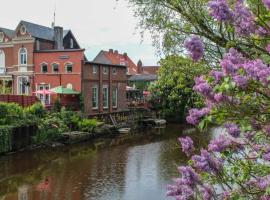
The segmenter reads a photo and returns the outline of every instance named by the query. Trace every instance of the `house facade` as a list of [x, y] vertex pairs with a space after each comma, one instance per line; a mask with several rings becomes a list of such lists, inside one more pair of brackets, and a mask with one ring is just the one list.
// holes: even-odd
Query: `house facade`
[[104, 63], [92, 62], [85, 62], [83, 68], [82, 91], [84, 102], [84, 107], [85, 113], [89, 115], [103, 113], [109, 113], [121, 111], [127, 109], [126, 94], [127, 79], [126, 72], [126, 66], [120, 65], [116, 65]]
[[[39, 58], [36, 59], [35, 56], [40, 56], [39, 51], [41, 52], [51, 50], [80, 49], [79, 45], [70, 30], [65, 30], [61, 27], [56, 26], [52, 28], [24, 21], [21, 21], [18, 25], [15, 30], [11, 30], [4, 28], [0, 28], [0, 93], [16, 94], [21, 95], [32, 95], [36, 88], [35, 72], [40, 68], [38, 62]], [[49, 62], [52, 56], [48, 56]], [[53, 57], [54, 52], [51, 52]], [[45, 59], [44, 62], [48, 62]]]

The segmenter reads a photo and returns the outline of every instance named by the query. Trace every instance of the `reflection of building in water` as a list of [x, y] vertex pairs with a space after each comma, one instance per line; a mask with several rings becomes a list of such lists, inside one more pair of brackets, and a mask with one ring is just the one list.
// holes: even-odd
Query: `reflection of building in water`
[[29, 186], [25, 185], [21, 186], [18, 188], [18, 200], [28, 200], [28, 194]]

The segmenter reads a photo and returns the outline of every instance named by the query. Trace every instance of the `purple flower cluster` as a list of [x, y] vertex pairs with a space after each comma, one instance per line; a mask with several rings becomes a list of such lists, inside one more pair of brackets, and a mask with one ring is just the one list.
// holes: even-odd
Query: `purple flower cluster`
[[221, 168], [222, 164], [221, 160], [213, 158], [209, 152], [203, 149], [201, 151], [201, 155], [196, 155], [192, 156], [192, 160], [194, 164], [194, 168], [195, 166], [198, 170], [210, 173], [212, 172], [215, 173]]
[[174, 185], [169, 185], [167, 188], [167, 196], [177, 197], [175, 198], [177, 199], [185, 200], [189, 199], [194, 196], [194, 192], [193, 190], [200, 180], [198, 175], [191, 167], [187, 166], [182, 166], [178, 168], [178, 169], [181, 175], [181, 178], [178, 178], [174, 180]]
[[270, 45], [269, 43], [266, 47], [266, 49], [270, 55]]
[[256, 34], [262, 37], [268, 36], [270, 34], [268, 30], [267, 30], [263, 27], [259, 26], [255, 32]]
[[240, 134], [240, 130], [239, 128], [236, 124], [232, 123], [226, 123], [224, 126], [229, 134], [233, 137], [237, 138], [237, 136], [238, 138]]
[[264, 86], [267, 86], [269, 82], [268, 78], [270, 75], [270, 68], [265, 65], [262, 60], [258, 59], [257, 60], [253, 60], [246, 62], [243, 66], [244, 69], [248, 77], [249, 77], [256, 81], [260, 81]]
[[204, 108], [202, 109], [191, 109], [189, 110], [189, 114], [186, 118], [186, 121], [191, 124], [195, 125], [199, 123], [199, 119], [204, 116], [208, 114], [210, 111], [210, 109], [208, 108]]
[[258, 177], [247, 182], [247, 185], [251, 187], [255, 187], [254, 186], [260, 189], [261, 190], [265, 190], [269, 185], [270, 187], [270, 175], [268, 175], [264, 177]]
[[214, 78], [215, 84], [218, 84], [223, 77], [224, 77], [224, 75], [222, 71], [218, 71], [212, 70], [209, 74], [210, 76]]
[[201, 75], [200, 77], [196, 77], [194, 80], [195, 82], [195, 86], [194, 84], [193, 90], [197, 92], [203, 96], [208, 97], [212, 96], [211, 94], [212, 90], [211, 86], [208, 84], [206, 80], [204, 80], [204, 79]]
[[196, 62], [196, 61], [200, 60], [203, 56], [204, 50], [203, 45], [199, 37], [193, 35], [192, 37], [191, 35], [191, 38], [186, 39], [184, 43], [184, 47], [188, 50], [189, 54], [189, 55], [192, 59], [192, 60]]
[[256, 27], [255, 20], [253, 15], [251, 11], [246, 7], [242, 1], [238, 1], [234, 9], [234, 17], [233, 22], [234, 20], [234, 26], [237, 34], [243, 36], [248, 36], [253, 33], [255, 33]]
[[226, 1], [227, 0], [210, 0], [208, 4], [209, 10], [209, 15], [211, 16], [215, 19], [219, 21], [230, 21], [232, 19], [233, 15], [233, 14], [228, 5]]
[[203, 200], [211, 200], [214, 195], [213, 192], [213, 188], [211, 186], [207, 185], [204, 184], [204, 185], [199, 188], [199, 193], [200, 191]]
[[245, 88], [247, 85], [248, 81], [248, 77], [240, 75], [235, 75], [234, 77], [233, 75], [233, 80], [236, 84], [237, 86], [241, 88]]
[[184, 137], [180, 138], [177, 139], [179, 140], [181, 144], [182, 150], [187, 156], [190, 156], [193, 152], [195, 150], [192, 139], [189, 137], [182, 138]]
[[262, 0], [262, 1], [267, 9], [270, 9], [270, 0]]
[[227, 138], [223, 135], [220, 135], [216, 138], [211, 140], [208, 146], [208, 150], [210, 151], [217, 152], [221, 152], [227, 149], [231, 144], [231, 142], [229, 138]]

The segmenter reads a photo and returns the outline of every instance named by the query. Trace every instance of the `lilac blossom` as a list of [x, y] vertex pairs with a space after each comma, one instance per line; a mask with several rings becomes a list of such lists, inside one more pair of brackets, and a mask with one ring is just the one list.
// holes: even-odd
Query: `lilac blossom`
[[270, 0], [262, 0], [262, 1], [264, 4], [266, 8], [270, 10]]
[[262, 37], [268, 36], [269, 35], [269, 31], [267, 30], [263, 27], [259, 26], [255, 32], [256, 34]]
[[168, 185], [167, 187], [167, 191], [166, 195], [168, 196], [175, 197], [175, 199], [180, 200], [186, 200], [190, 199], [193, 195], [194, 194], [193, 190], [190, 186], [186, 185], [180, 185], [174, 184], [176, 185]]
[[270, 55], [270, 45], [269, 43], [266, 47], [266, 49]]
[[234, 9], [234, 26], [237, 34], [243, 36], [248, 36], [253, 33], [255, 33], [256, 27], [255, 20], [253, 15], [251, 11], [246, 7], [242, 1], [238, 1]]
[[181, 144], [182, 150], [187, 156], [190, 156], [193, 152], [195, 150], [192, 139], [189, 137], [182, 138], [184, 137], [180, 138], [177, 139], [179, 140]]
[[204, 50], [203, 49], [203, 45], [199, 37], [193, 35], [192, 37], [191, 35], [191, 38], [185, 40], [184, 45], [184, 46], [189, 52], [189, 54], [193, 61], [195, 61], [195, 62], [199, 60], [203, 57]]
[[204, 185], [199, 188], [199, 193], [200, 191], [203, 200], [211, 200], [214, 195], [213, 192], [213, 188], [211, 186], [207, 185], [204, 184]]
[[209, 75], [213, 77], [216, 84], [220, 82], [220, 81], [224, 76], [223, 72], [221, 71], [217, 71], [213, 70], [209, 73], [211, 74]]
[[201, 155], [196, 155], [192, 156], [192, 160], [194, 164], [194, 165], [198, 170], [206, 172], [211, 172], [215, 173], [216, 172], [221, 168], [221, 164], [222, 164], [221, 160], [213, 158], [209, 152], [203, 149], [201, 151]]
[[248, 78], [244, 76], [240, 75], [235, 75], [234, 77], [233, 75], [233, 80], [236, 84], [237, 86], [241, 88], [245, 88], [247, 86]]
[[209, 15], [211, 16], [215, 19], [219, 21], [230, 21], [232, 19], [233, 15], [233, 14], [228, 5], [226, 1], [227, 0], [210, 0], [208, 4], [209, 10]]
[[204, 108], [202, 109], [191, 109], [189, 110], [189, 114], [186, 119], [188, 123], [195, 125], [198, 124], [200, 118], [206, 115], [210, 112], [210, 109], [208, 108]]
[[227, 149], [231, 144], [231, 142], [229, 138], [227, 138], [223, 135], [220, 135], [216, 138], [211, 140], [208, 146], [208, 150], [211, 151], [217, 152], [221, 152]]
[[226, 123], [224, 126], [229, 134], [233, 137], [237, 138], [237, 136], [238, 138], [240, 134], [240, 130], [239, 128], [236, 124], [232, 123]]
[[221, 101], [225, 100], [225, 95], [224, 97], [223, 93], [218, 93], [214, 95], [214, 100], [218, 103], [223, 102]]

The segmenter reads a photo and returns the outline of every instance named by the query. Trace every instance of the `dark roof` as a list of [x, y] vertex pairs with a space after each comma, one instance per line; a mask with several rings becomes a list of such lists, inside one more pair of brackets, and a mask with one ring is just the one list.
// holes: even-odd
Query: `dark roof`
[[[45, 40], [54, 41], [54, 29], [49, 27], [44, 26], [30, 22], [25, 21], [21, 21], [20, 24], [22, 24], [26, 27], [27, 31], [31, 33], [31, 37], [32, 36], [36, 38], [45, 39]], [[63, 30], [63, 37], [65, 37], [68, 33], [71, 30]]]
[[51, 49], [47, 50], [38, 50], [34, 52], [37, 53], [42, 53], [57, 52], [72, 52], [79, 51], [83, 51], [86, 49]]
[[0, 27], [0, 31], [1, 29], [7, 36], [11, 38], [13, 36], [14, 32], [14, 31], [9, 29], [3, 28]]
[[102, 65], [109, 66], [119, 67], [123, 67], [126, 68], [126, 66], [122, 65], [112, 64], [104, 63], [93, 61], [85, 61], [85, 64]]
[[152, 81], [157, 80], [157, 75], [151, 74], [140, 74], [136, 75], [133, 75], [127, 80], [132, 81]]

